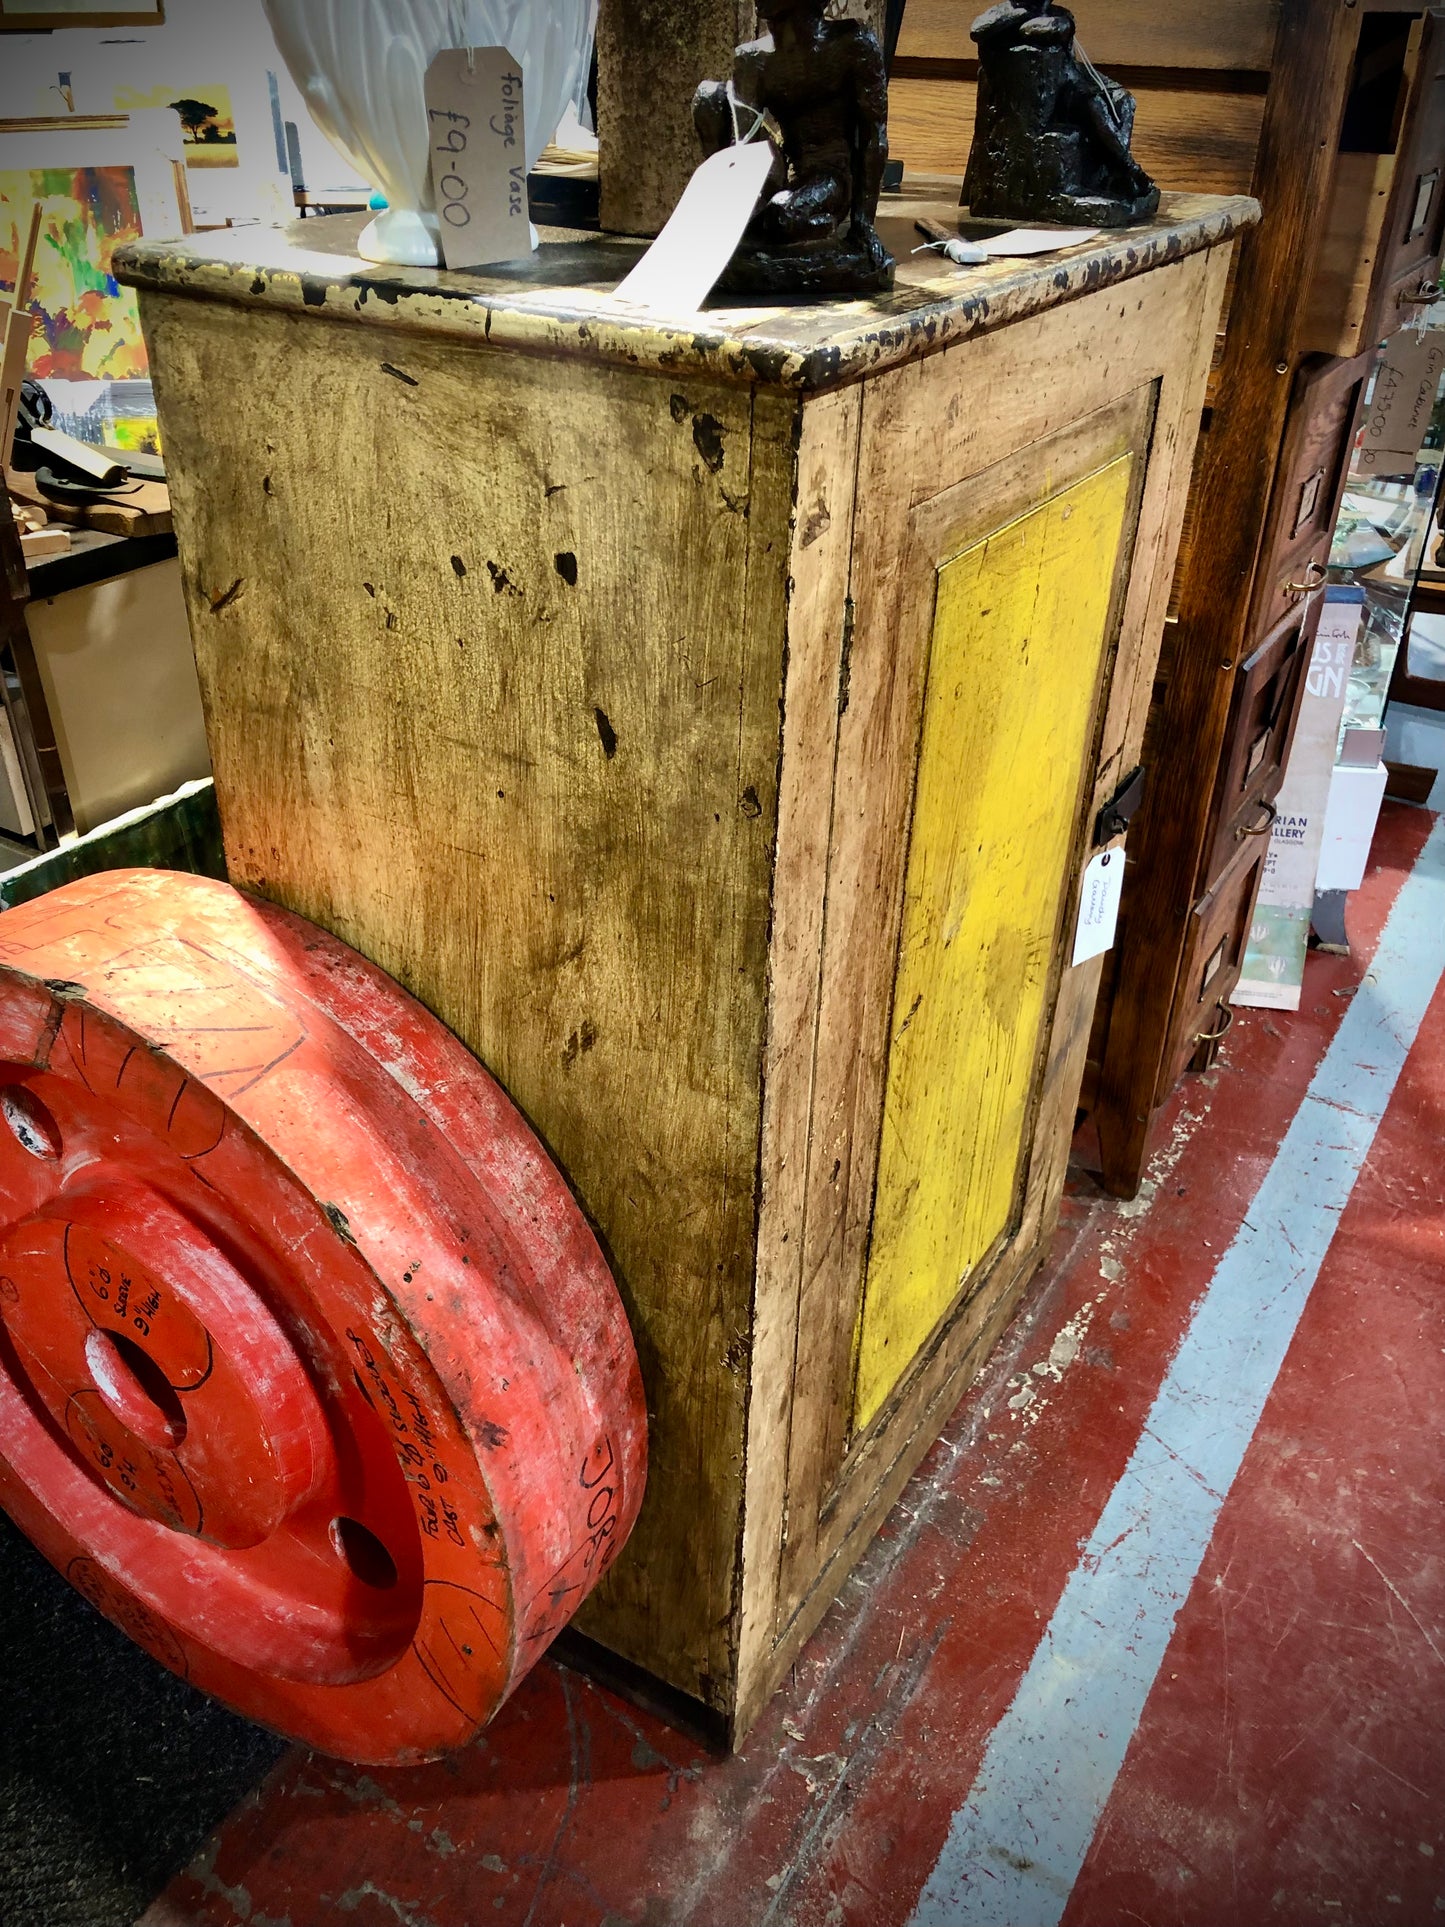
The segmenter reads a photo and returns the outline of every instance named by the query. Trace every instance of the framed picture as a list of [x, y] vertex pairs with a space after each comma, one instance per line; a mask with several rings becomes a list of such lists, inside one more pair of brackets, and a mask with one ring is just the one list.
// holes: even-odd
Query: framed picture
[[57, 423], [84, 440], [136, 448], [155, 446], [155, 413], [135, 294], [118, 283], [112, 266], [115, 250], [131, 240], [173, 238], [187, 228], [183, 165], [168, 150], [128, 124], [112, 130], [55, 129], [0, 133], [0, 295], [14, 289], [20, 248], [36, 202], [41, 208], [40, 240], [28, 304], [33, 318], [27, 371], [44, 385], [55, 407]]
[[126, 25], [158, 25], [164, 22], [164, 0], [124, 0], [123, 4], [107, 5], [104, 0], [0, 0], [0, 31], [33, 32], [58, 28], [103, 27]]

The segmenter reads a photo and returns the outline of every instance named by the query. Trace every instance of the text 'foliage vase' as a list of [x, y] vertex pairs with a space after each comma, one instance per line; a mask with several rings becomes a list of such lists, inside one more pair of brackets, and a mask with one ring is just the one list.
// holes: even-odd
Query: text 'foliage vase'
[[505, 46], [523, 66], [526, 164], [532, 170], [578, 87], [591, 42], [593, 0], [263, 0], [279, 49], [319, 128], [386, 197], [389, 205], [363, 232], [358, 250], [367, 259], [425, 266], [441, 261], [440, 230], [429, 169], [429, 136], [424, 94], [425, 73], [436, 54], [449, 47]]

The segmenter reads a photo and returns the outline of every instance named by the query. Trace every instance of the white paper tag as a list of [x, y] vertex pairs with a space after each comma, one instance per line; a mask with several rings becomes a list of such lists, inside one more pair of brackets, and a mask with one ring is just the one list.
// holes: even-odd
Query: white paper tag
[[431, 170], [446, 266], [453, 270], [526, 257], [533, 246], [527, 194], [522, 66], [505, 47], [446, 48], [430, 63], [425, 80]]
[[703, 162], [693, 175], [664, 229], [616, 292], [618, 299], [633, 306], [673, 314], [690, 314], [699, 309], [732, 258], [755, 211], [775, 158], [770, 143], [761, 140], [726, 147]]
[[1122, 894], [1125, 866], [1125, 850], [1120, 846], [1098, 853], [1089, 863], [1084, 874], [1072, 964], [1076, 966], [1108, 951], [1114, 943]]
[[1051, 229], [1031, 229], [1021, 228], [996, 236], [988, 237], [979, 242], [990, 257], [1026, 257], [1057, 251], [1086, 242], [1098, 236], [1099, 228]]

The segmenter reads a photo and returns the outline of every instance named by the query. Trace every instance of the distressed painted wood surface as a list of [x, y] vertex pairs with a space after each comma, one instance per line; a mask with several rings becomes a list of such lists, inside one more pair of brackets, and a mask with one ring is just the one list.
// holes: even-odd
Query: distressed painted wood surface
[[788, 307], [711, 308], [702, 315], [642, 316], [614, 301], [614, 289], [640, 258], [641, 243], [551, 229], [533, 260], [494, 270], [461, 273], [366, 263], [353, 252], [364, 216], [307, 220], [289, 228], [219, 231], [173, 243], [137, 244], [117, 254], [117, 273], [129, 286], [234, 303], [254, 313], [278, 309], [403, 333], [437, 336], [524, 352], [814, 391], [893, 368], [1226, 241], [1259, 218], [1249, 199], [1189, 194], [1167, 196], [1155, 221], [1109, 234], [1057, 255], [956, 271], [929, 255], [913, 256], [919, 214], [956, 215], [958, 184], [923, 181], [882, 205], [879, 230], [899, 261], [898, 285], [891, 293], [863, 300]]
[[1058, 949], [1085, 754], [1089, 751], [1133, 461], [1125, 455], [947, 563], [940, 571], [911, 837], [868, 1272], [860, 1328], [854, 1421], [860, 1431], [870, 1424], [939, 1322], [1014, 1219]]
[[[843, 436], [831, 473], [858, 471], [849, 581], [854, 617], [846, 649], [826, 624], [790, 632], [789, 688], [812, 686], [799, 654], [820, 647], [819, 678], [836, 669], [839, 725], [831, 756], [818, 756], [806, 812], [781, 815], [773, 895], [778, 926], [805, 913], [822, 935], [821, 955], [774, 950], [774, 998], [810, 1023], [812, 1044], [805, 1062], [793, 1027], [770, 1041], [765, 1066], [763, 1192], [749, 1435], [736, 1725], [745, 1729], [792, 1660], [1019, 1301], [1055, 1223], [1100, 965], [1058, 971], [1054, 1017], [1033, 1126], [1026, 1197], [1017, 1235], [935, 1338], [870, 1429], [851, 1434], [853, 1345], [867, 1254], [910, 801], [939, 566], [1064, 486], [1133, 450], [1132, 542], [1122, 546], [1107, 700], [1077, 799], [1079, 832], [1138, 757], [1168, 596], [1198, 418], [1227, 264], [1224, 251], [1152, 277], [1144, 289], [1053, 314], [865, 385], [857, 458]], [[816, 522], [799, 513], [793, 568], [801, 570], [800, 535]], [[798, 500], [817, 505], [803, 468]]]

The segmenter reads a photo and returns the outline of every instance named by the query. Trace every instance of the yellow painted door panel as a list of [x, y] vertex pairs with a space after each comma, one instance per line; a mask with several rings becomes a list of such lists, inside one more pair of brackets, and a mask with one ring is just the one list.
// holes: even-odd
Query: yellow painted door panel
[[870, 1257], [859, 1330], [854, 1426], [861, 1430], [876, 1415], [973, 1273], [1014, 1219], [1048, 1017], [1048, 997], [1098, 689], [1130, 492], [1132, 457], [1126, 454], [978, 543], [940, 569], [910, 846]]

